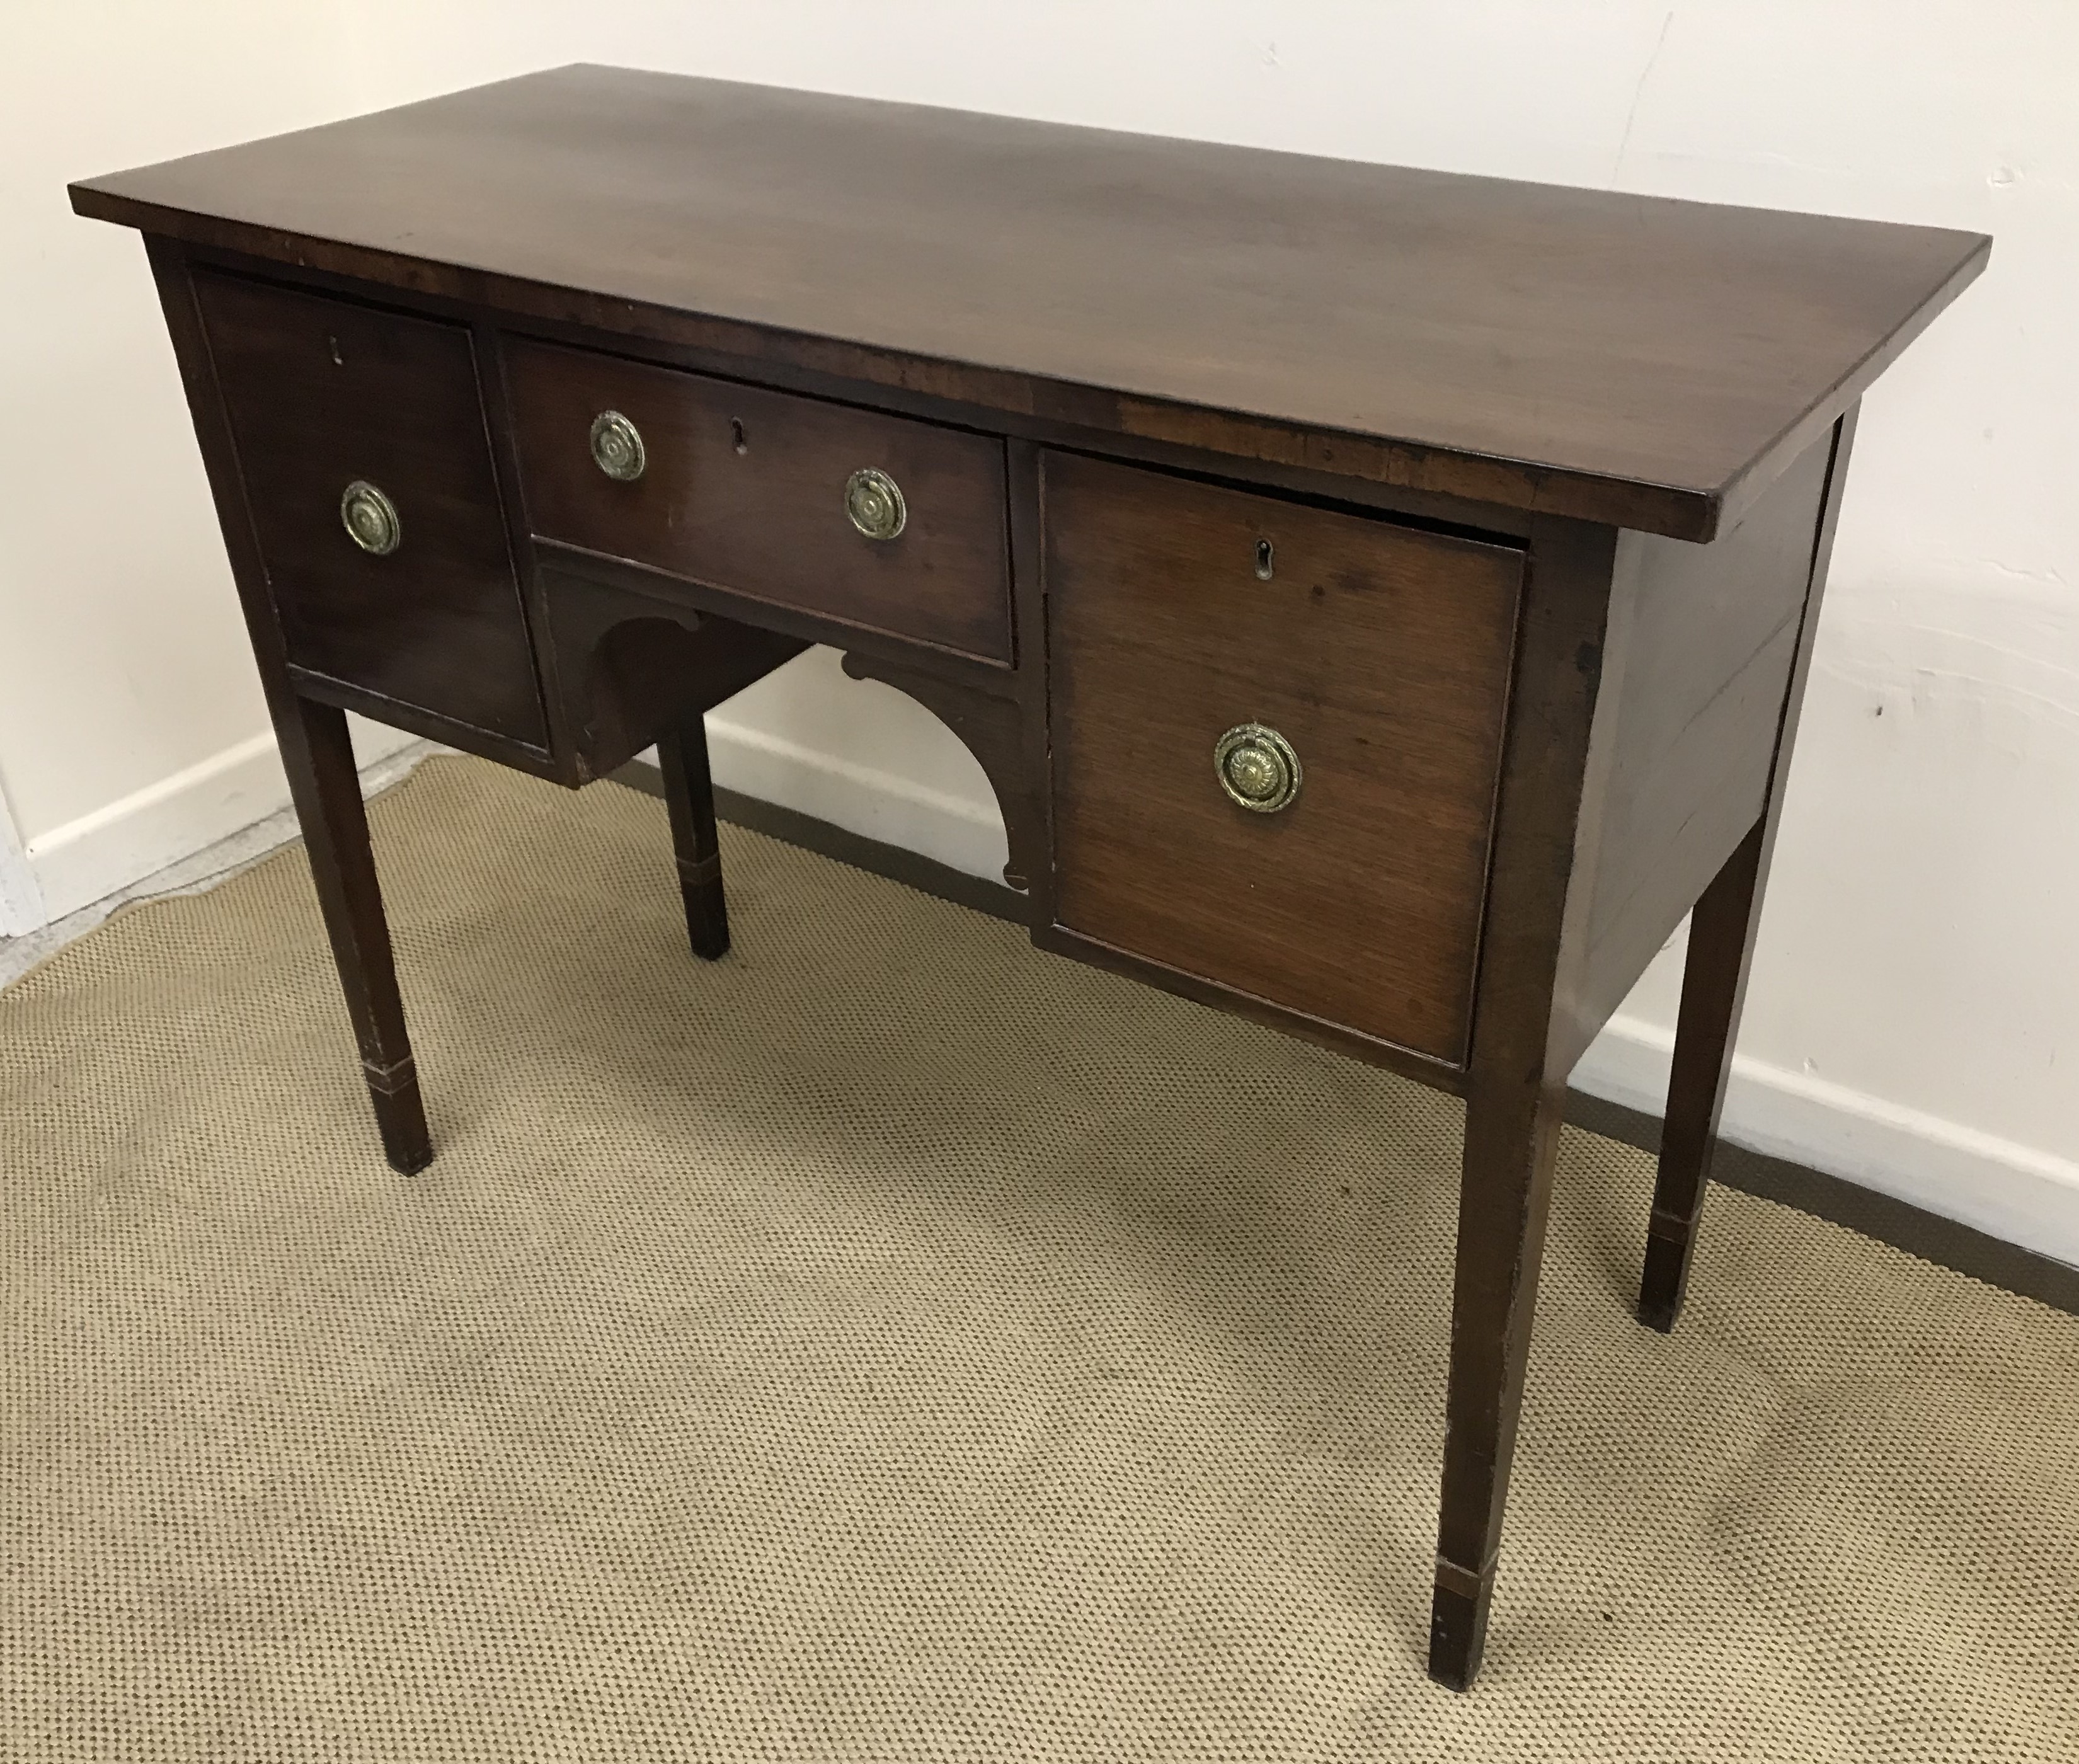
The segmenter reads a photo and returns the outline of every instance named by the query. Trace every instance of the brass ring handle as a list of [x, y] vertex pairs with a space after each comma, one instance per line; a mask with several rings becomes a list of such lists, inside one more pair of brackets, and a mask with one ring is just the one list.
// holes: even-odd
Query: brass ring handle
[[1303, 773], [1296, 751], [1282, 734], [1265, 725], [1249, 722], [1228, 729], [1215, 742], [1214, 754], [1215, 772], [1224, 791], [1238, 805], [1257, 813], [1271, 813], [1286, 808], [1299, 792]]
[[619, 412], [609, 409], [599, 413], [590, 427], [589, 444], [592, 458], [604, 474], [617, 482], [632, 483], [642, 477], [646, 466], [646, 452], [641, 435], [632, 421]]
[[345, 487], [340, 504], [341, 519], [347, 533], [363, 551], [381, 557], [395, 552], [401, 542], [401, 520], [395, 504], [380, 488], [366, 481], [356, 479]]
[[876, 541], [892, 541], [901, 534], [906, 523], [906, 508], [901, 491], [892, 478], [877, 469], [868, 467], [854, 472], [847, 481], [845, 491], [845, 508], [851, 522], [861, 534]]

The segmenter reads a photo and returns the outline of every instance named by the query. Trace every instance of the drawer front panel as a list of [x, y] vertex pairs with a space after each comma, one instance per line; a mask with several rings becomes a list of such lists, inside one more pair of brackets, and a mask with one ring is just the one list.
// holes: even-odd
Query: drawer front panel
[[[1065, 455], [1045, 459], [1045, 534], [1058, 922], [1136, 956], [1456, 1065], [1464, 1063], [1522, 571], [1518, 551]], [[1270, 813], [1239, 805], [1223, 788], [1214, 754], [1223, 733], [1250, 723], [1275, 729], [1298, 760], [1298, 792]], [[1276, 756], [1229, 775], [1276, 795]]]
[[[491, 458], [470, 333], [459, 326], [198, 271], [194, 281], [267, 575], [292, 663], [468, 725], [539, 747], [546, 741], [543, 709]], [[342, 519], [342, 497], [358, 483], [379, 490], [396, 517], [395, 549], [374, 552], [357, 543]], [[364, 530], [382, 544], [381, 517], [363, 498]]]
[[[995, 662], [1011, 660], [1006, 478], [1002, 442], [927, 424], [558, 346], [512, 341], [506, 344], [508, 376], [529, 520], [536, 535], [648, 566], [759, 600]], [[862, 470], [884, 473], [900, 490], [905, 518], [897, 537], [876, 539], [860, 532], [847, 514], [847, 485]], [[610, 477], [593, 457], [592, 427], [607, 412], [619, 412], [640, 437], [642, 470], [632, 481]]]

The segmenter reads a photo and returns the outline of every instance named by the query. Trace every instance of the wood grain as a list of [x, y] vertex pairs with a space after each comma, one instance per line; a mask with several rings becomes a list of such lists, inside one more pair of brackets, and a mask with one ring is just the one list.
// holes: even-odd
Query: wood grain
[[344, 712], [300, 698], [287, 700], [275, 728], [316, 892], [359, 1050], [363, 1073], [387, 1160], [401, 1175], [415, 1175], [433, 1161], [433, 1152], [407, 1029], [370, 837], [358, 769]]
[[[546, 745], [546, 728], [526, 624], [494, 480], [470, 336], [463, 328], [199, 271], [193, 282], [234, 441], [248, 508], [291, 664], [521, 743]], [[341, 495], [357, 479], [374, 483], [392, 499], [401, 516], [402, 544], [385, 557], [361, 550], [341, 523]]]
[[[1465, 1053], [1522, 557], [1517, 551], [1069, 456], [1049, 455], [1044, 485], [1045, 558], [1052, 683], [1056, 916], [1066, 929], [1242, 992], [1457, 1064]], [[1294, 743], [1305, 773], [1299, 799], [1274, 815], [1239, 809], [1219, 788], [1211, 751], [1223, 730], [1249, 721], [1270, 724]], [[1272, 544], [1274, 578], [1258, 579], [1257, 547]]]
[[1985, 264], [1989, 241], [1972, 234], [1465, 177], [599, 67], [570, 67], [73, 186], [77, 210], [175, 236], [636, 336], [659, 336], [1245, 456], [1294, 458], [1420, 487], [1700, 539], [1767, 483]]
[[1567, 1026], [1558, 978], [1584, 932], [1587, 887], [1574, 867], [1583, 821], [1592, 818], [1604, 771], [1594, 762], [1613, 725], [1604, 668], [1616, 536], [1607, 529], [1554, 519], [1533, 529], [1522, 596], [1517, 679], [1505, 746], [1470, 1069], [1455, 1263], [1443, 1473], [1429, 1661], [1430, 1676], [1457, 1690], [1469, 1687], [1482, 1657], [1520, 1415], [1565, 1085], [1562, 1044]]
[[690, 948], [702, 960], [718, 960], [730, 948], [730, 937], [709, 760], [703, 717], [696, 714], [688, 717], [659, 738], [657, 750]]
[[806, 646], [801, 641], [553, 567], [539, 569], [543, 655], [560, 682], [560, 718], [567, 748], [563, 781], [575, 785], [611, 772], [638, 753], [792, 659]]
[[[594, 353], [515, 340], [505, 348], [506, 374], [528, 518], [537, 536], [677, 574], [766, 602], [828, 615], [846, 623], [1006, 663], [1012, 657], [1003, 443], [994, 438]], [[889, 474], [904, 492], [908, 519], [897, 538], [877, 541], [856, 531], [844, 511], [845, 483], [856, 469], [872, 466]], [[629, 417], [642, 437], [647, 460], [642, 477], [630, 483], [609, 479], [591, 457], [588, 435], [596, 416], [610, 409]]]
[[1638, 1311], [1641, 1323], [1664, 1332], [1671, 1329], [1683, 1302], [1713, 1156], [1796, 740], [1859, 410], [1845, 412], [1831, 439], [1808, 552], [1807, 587], [1801, 599], [1793, 666], [1783, 688], [1762, 813], [1698, 901], [1692, 918]]
[[213, 365], [190, 266], [180, 247], [150, 240], [148, 253], [217, 510], [263, 693], [274, 730], [384, 1152], [392, 1168], [408, 1176], [424, 1168], [433, 1154], [406, 1024], [348, 726], [340, 709], [300, 697], [291, 685], [281, 628], [240, 477], [231, 427]]
[[[413, 1168], [429, 1154], [341, 707], [362, 709], [574, 784], [661, 737], [690, 943], [710, 956], [727, 943], [699, 712], [816, 641], [927, 704], [969, 746], [996, 790], [1035, 942], [1319, 1039], [1464, 1097], [1467, 1110], [1429, 1669], [1461, 1688], [1479, 1667], [1523, 1390], [1565, 1074], [1588, 1035], [1706, 880], [1685, 993], [1640, 1315], [1664, 1326], [1679, 1304], [1752, 946], [1858, 394], [1985, 261], [1979, 236], [1495, 182], [596, 69], [572, 69], [80, 186], [77, 207], [144, 226], [391, 1160]], [[1244, 721], [1280, 729], [1307, 767], [1297, 800], [1270, 817], [1231, 804], [1213, 773], [1215, 738]], [[418, 579], [371, 567], [337, 530], [337, 492], [354, 475], [396, 491]], [[870, 464], [903, 484], [911, 526], [879, 546], [844, 519], [844, 479]], [[588, 433], [609, 407], [642, 429], [650, 465], [634, 485], [596, 470]]]
[[1580, 859], [1591, 889], [1577, 980], [1567, 988], [1574, 1023], [1562, 1057], [1570, 1066], [1617, 1006], [1763, 810], [1811, 579], [1813, 544], [1834, 443], [1830, 433], [1801, 456], [1736, 528], [1706, 548], [1632, 534], [1619, 543], [1616, 592], [1624, 607], [1622, 637], [1613, 640], [1608, 663], [1619, 686], [1605, 785], [1596, 805], [1595, 835]]

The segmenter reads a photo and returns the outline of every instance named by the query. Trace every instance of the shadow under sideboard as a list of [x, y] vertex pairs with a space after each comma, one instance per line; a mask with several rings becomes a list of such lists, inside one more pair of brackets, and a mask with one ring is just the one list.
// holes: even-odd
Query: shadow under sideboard
[[[1723, 1140], [1711, 1165], [1713, 1181], [1838, 1225], [1951, 1270], [2069, 1314], [2079, 1316], [2079, 1269], [1905, 1201], [1818, 1169]], [[1023, 926], [1028, 919], [1022, 895], [1005, 886], [808, 814], [719, 786], [714, 791], [717, 815], [730, 822], [988, 915]], [[1569, 1124], [1655, 1155], [1659, 1147], [1660, 1118], [1576, 1089], [1570, 1089], [1566, 1114]], [[662, 775], [654, 764], [638, 759], [609, 774], [613, 782], [662, 798]]]

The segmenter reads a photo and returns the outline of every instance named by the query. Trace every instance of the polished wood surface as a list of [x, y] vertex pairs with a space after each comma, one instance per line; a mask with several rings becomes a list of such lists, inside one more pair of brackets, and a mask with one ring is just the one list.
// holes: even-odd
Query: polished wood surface
[[[1668, 1327], [1686, 1285], [1843, 491], [1859, 391], [1985, 261], [1977, 236], [1469, 179], [583, 68], [73, 187], [79, 208], [143, 226], [388, 1158], [409, 1171], [432, 1156], [341, 710], [355, 709], [575, 787], [659, 743], [690, 946], [714, 960], [729, 944], [701, 713], [818, 642], [931, 710], [975, 756], [1003, 810], [1010, 883], [1037, 943], [1328, 1043], [1462, 1096], [1467, 1106], [1429, 1670], [1459, 1688], [1479, 1670], [1497, 1566], [1567, 1072], [1680, 915], [1696, 907], [1638, 1315]], [[1266, 817], [1227, 800], [1213, 771], [1215, 738], [1252, 721], [1279, 729], [1305, 767], [1297, 800]], [[339, 491], [353, 477], [382, 483], [404, 516], [403, 550], [370, 558], [341, 529]], [[896, 477], [910, 522], [896, 541], [867, 539], [844, 516], [843, 480], [863, 466]], [[588, 437], [604, 408], [638, 422], [650, 462], [634, 484], [600, 473]]]
[[1766, 822], [1757, 821], [1695, 905], [1691, 922], [1670, 1087], [1670, 1107], [1664, 1122], [1637, 1311], [1642, 1323], [1663, 1333], [1671, 1331], [1683, 1303], [1709, 1165], [1711, 1145], [1717, 1136], [1756, 928]]
[[730, 937], [709, 763], [704, 721], [696, 715], [685, 719], [660, 737], [656, 745], [690, 946], [695, 955], [709, 961], [718, 960], [730, 948]]
[[671, 599], [596, 580], [559, 567], [542, 566], [534, 571], [539, 605], [543, 673], [556, 680], [558, 777], [575, 785], [605, 775], [666, 735], [786, 663], [806, 646], [797, 638], [705, 613]]
[[1766, 806], [1783, 713], [1806, 618], [1823, 498], [1835, 473], [1835, 436], [1830, 432], [1805, 451], [1734, 530], [1705, 548], [1636, 533], [1623, 536], [1615, 568], [1605, 672], [1618, 678], [1614, 722], [1603, 750], [1608, 763], [1579, 863], [1591, 892], [1575, 965], [1562, 979], [1573, 1024], [1565, 1049], [1571, 1064], [1620, 1004]]
[[1640, 1322], [1665, 1333], [1671, 1330], [1685, 1296], [1759, 930], [1765, 890], [1785, 802], [1784, 785], [1792, 763], [1859, 412], [1859, 407], [1844, 414], [1830, 442], [1798, 627], [1795, 659], [1782, 692], [1760, 816], [1697, 899], [1692, 918], [1666, 1114], [1638, 1305]]
[[633, 335], [668, 337], [1023, 412], [1270, 458], [1695, 539], [1709, 537], [1833, 419], [1985, 261], [1980, 235], [1452, 175], [607, 68], [577, 65], [73, 186], [78, 210], [187, 240]]
[[358, 767], [343, 711], [299, 696], [278, 702], [275, 720], [277, 738], [362, 1061], [362, 1071], [387, 1160], [400, 1174], [413, 1175], [431, 1163], [433, 1152], [408, 1032], [368, 830]]
[[[546, 745], [544, 714], [486, 435], [471, 337], [464, 328], [345, 301], [318, 299], [230, 277], [205, 274], [194, 278], [213, 364], [237, 449], [246, 500], [291, 664], [525, 743]], [[374, 483], [394, 501], [400, 517], [402, 541], [390, 555], [373, 555], [357, 546], [341, 524], [341, 495], [356, 479]]]
[[[1011, 658], [1003, 443], [996, 438], [578, 350], [514, 342], [504, 352], [525, 508], [536, 535], [841, 621], [1001, 663]], [[907, 519], [900, 536], [884, 541], [862, 535], [845, 513], [846, 483], [860, 468], [885, 471], [903, 491]], [[592, 459], [588, 437], [595, 417], [610, 410], [630, 419], [642, 438], [647, 462], [638, 480], [617, 482]]]
[[969, 750], [990, 783], [1005, 824], [1009, 855], [1003, 875], [1007, 884], [1028, 891], [1046, 866], [1044, 781], [1040, 770], [1031, 763], [1031, 731], [1034, 721], [1044, 718], [1044, 702], [984, 689], [925, 666], [909, 665], [855, 650], [844, 655], [843, 670], [853, 678], [877, 679], [902, 692], [927, 708]]
[[1567, 1072], [1565, 998], [1558, 979], [1579, 936], [1587, 895], [1573, 863], [1583, 821], [1596, 811], [1598, 741], [1608, 738], [1615, 696], [1604, 696], [1603, 671], [1617, 537], [1610, 529], [1552, 519], [1533, 531], [1523, 592], [1517, 678], [1504, 750], [1475, 1010], [1477, 1030], [1464, 1093], [1466, 1102], [1449, 1348], [1444, 1473], [1432, 1609], [1429, 1674], [1454, 1688], [1466, 1688], [1481, 1664], [1517, 1428]]
[[[1045, 473], [1045, 579], [1052, 662], [1056, 920], [1069, 929], [1197, 976], [1458, 1065], [1464, 1057], [1523, 557], [1518, 551], [1069, 456], [1049, 455]], [[1223, 794], [1212, 761], [1215, 740], [1231, 726], [1269, 724], [1295, 746], [1303, 771], [1298, 798], [1276, 813], [1252, 813]]]

